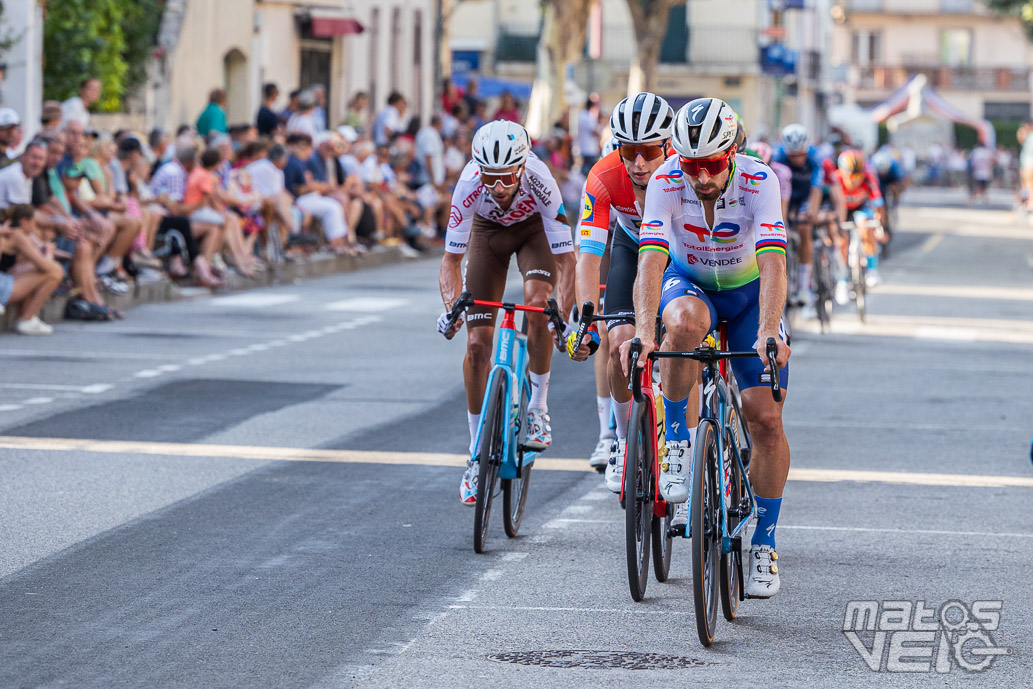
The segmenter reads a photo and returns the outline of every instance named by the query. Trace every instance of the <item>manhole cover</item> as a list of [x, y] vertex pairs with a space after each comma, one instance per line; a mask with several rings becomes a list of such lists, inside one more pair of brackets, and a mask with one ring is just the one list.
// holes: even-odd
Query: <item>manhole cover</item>
[[670, 669], [678, 669], [705, 666], [707, 662], [689, 657], [636, 652], [575, 650], [558, 650], [554, 651], [532, 651], [497, 653], [488, 655], [488, 659], [492, 661], [545, 667], [568, 668], [645, 670]]

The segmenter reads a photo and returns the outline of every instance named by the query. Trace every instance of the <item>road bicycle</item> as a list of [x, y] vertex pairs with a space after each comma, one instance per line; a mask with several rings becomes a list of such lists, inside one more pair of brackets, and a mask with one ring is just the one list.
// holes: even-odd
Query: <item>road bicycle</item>
[[527, 499], [529, 482], [533, 464], [539, 453], [525, 446], [528, 429], [527, 417], [531, 386], [528, 371], [526, 319], [518, 332], [515, 323], [515, 311], [546, 314], [560, 333], [564, 327], [555, 299], [549, 299], [547, 307], [541, 307], [473, 299], [469, 292], [463, 292], [450, 311], [445, 331], [450, 331], [459, 317], [469, 306], [482, 306], [503, 309], [504, 315], [495, 344], [492, 367], [489, 374], [471, 459], [478, 462], [479, 469], [474, 522], [474, 551], [484, 553], [493, 500], [497, 494], [495, 486], [499, 481], [503, 500], [504, 528], [507, 537], [514, 538], [519, 531]]
[[[718, 327], [720, 349], [706, 344], [689, 351], [652, 351], [640, 370], [641, 342], [635, 337], [630, 348], [629, 376], [634, 398], [632, 420], [635, 424], [635, 406], [643, 410], [636, 426], [629, 425], [628, 453], [624, 464], [627, 513], [658, 515], [661, 506], [656, 486], [660, 461], [652, 448], [663, 446], [643, 443], [646, 453], [632, 454], [631, 437], [655, 437], [655, 426], [647, 426], [643, 419], [656, 419], [654, 402], [651, 408], [652, 362], [664, 358], [694, 359], [702, 363], [703, 405], [693, 450], [688, 527], [677, 533], [668, 528], [666, 537], [681, 536], [692, 540], [692, 581], [697, 634], [703, 646], [711, 646], [715, 635], [717, 602], [719, 594], [724, 617], [730, 621], [736, 618], [739, 602], [745, 598], [742, 552], [742, 537], [749, 523], [756, 515], [756, 498], [748, 479], [752, 444], [736, 387], [728, 382], [728, 359], [756, 357], [756, 351], [727, 352], [727, 327], [721, 322]], [[778, 348], [773, 337], [766, 342], [766, 352], [770, 373], [766, 374], [774, 399], [780, 403], [782, 396], [775, 359]], [[671, 515], [671, 504], [662, 503], [663, 512]], [[650, 536], [642, 531], [643, 540]]]
[[882, 233], [882, 226], [878, 219], [871, 217], [864, 213], [854, 213], [854, 222], [846, 222], [842, 224], [843, 229], [849, 232], [849, 238], [847, 254], [847, 264], [849, 273], [850, 289], [850, 298], [854, 302], [861, 322], [865, 324], [867, 313], [867, 302], [868, 258], [871, 253], [867, 247], [863, 231], [867, 231], [871, 242], [877, 242]]
[[812, 281], [814, 285], [815, 308], [822, 333], [828, 333], [831, 329], [831, 316], [833, 308], [836, 282], [835, 269], [836, 263], [834, 253], [837, 249], [829, 235], [826, 225], [819, 225], [814, 228]]
[[797, 300], [797, 296], [800, 292], [802, 287], [800, 283], [798, 254], [800, 242], [799, 234], [796, 230], [794, 225], [787, 225], [786, 269], [787, 283], [787, 296], [783, 312], [783, 321], [788, 335], [791, 339], [796, 320], [796, 317], [804, 303]]

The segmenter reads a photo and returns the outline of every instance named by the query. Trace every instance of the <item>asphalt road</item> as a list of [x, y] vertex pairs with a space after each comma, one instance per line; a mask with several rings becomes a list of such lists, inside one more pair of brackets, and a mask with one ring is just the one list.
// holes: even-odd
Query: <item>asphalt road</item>
[[[901, 209], [902, 228], [864, 327], [847, 307], [836, 314], [832, 335], [798, 334], [785, 418], [794, 459], [777, 532], [783, 591], [769, 601], [745, 600], [736, 623], [719, 621], [715, 646], [704, 650], [695, 639], [688, 544], [676, 542], [670, 582], [650, 582], [645, 602], [631, 602], [625, 577], [623, 512], [597, 475], [556, 458], [584, 459], [597, 434], [590, 369], [556, 357], [549, 399], [555, 443], [535, 469], [522, 536], [508, 541], [495, 523], [486, 556], [472, 553], [472, 511], [458, 504], [457, 489], [467, 437], [460, 373], [463, 346], [435, 334], [437, 261], [424, 260], [231, 296], [140, 307], [118, 324], [59, 324], [52, 338], [0, 337], [0, 687], [270, 687], [635, 686], [709, 683], [722, 686], [1027, 686], [1032, 669], [1033, 593], [1027, 578], [1033, 562], [1033, 473], [1030, 463], [1033, 320], [1033, 230], [1016, 225], [1007, 212], [918, 207]], [[887, 672], [890, 649], [873, 672], [842, 630], [848, 601], [920, 601], [933, 610], [950, 601], [1001, 601], [1000, 623], [991, 639], [1009, 652], [983, 672], [967, 672], [947, 656], [946, 672]], [[869, 650], [877, 636], [860, 633]]]

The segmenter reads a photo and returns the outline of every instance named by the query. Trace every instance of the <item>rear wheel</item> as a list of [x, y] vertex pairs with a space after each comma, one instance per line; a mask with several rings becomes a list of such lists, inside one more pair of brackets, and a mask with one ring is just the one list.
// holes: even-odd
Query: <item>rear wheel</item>
[[626, 550], [629, 584], [633, 601], [643, 600], [648, 580], [650, 549], [653, 515], [653, 467], [654, 429], [648, 407], [649, 402], [647, 397], [642, 403], [635, 402], [631, 412], [624, 468], [624, 493], [626, 524]]
[[697, 430], [696, 446], [694, 451], [690, 510], [689, 514], [692, 552], [692, 580], [696, 626], [699, 639], [704, 646], [711, 646], [715, 635], [718, 591], [718, 574], [720, 554], [720, 524], [718, 479], [719, 463], [717, 448], [716, 425], [711, 421], [702, 421]]
[[485, 552], [486, 537], [495, 490], [495, 486], [503, 459], [505, 434], [509, 431], [507, 426], [508, 418], [506, 412], [507, 396], [503, 376], [497, 374], [486, 397], [489, 402], [486, 407], [478, 450], [479, 470], [474, 523], [474, 548], [477, 553]]
[[520, 473], [519, 477], [502, 480], [504, 515], [504, 529], [507, 536], [511, 538], [515, 537], [518, 533], [527, 499], [529, 482], [533, 463], [523, 464], [528, 453], [520, 449], [525, 441], [527, 433], [527, 401], [526, 391], [530, 389], [530, 381], [525, 381], [521, 396], [521, 403], [518, 410], [517, 422], [520, 429], [517, 439], [518, 446], [516, 455]]

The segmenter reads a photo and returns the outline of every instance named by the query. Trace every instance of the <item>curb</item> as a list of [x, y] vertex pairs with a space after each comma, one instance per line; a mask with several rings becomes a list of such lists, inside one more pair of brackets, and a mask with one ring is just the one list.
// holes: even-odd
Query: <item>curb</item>
[[[128, 295], [105, 294], [105, 298], [110, 306], [124, 311], [143, 304], [170, 302], [245, 291], [263, 287], [291, 284], [300, 279], [321, 277], [341, 273], [440, 256], [441, 250], [434, 246], [417, 258], [405, 258], [398, 247], [375, 246], [363, 257], [340, 256], [331, 254], [315, 254], [306, 258], [277, 265], [253, 279], [246, 278], [232, 271], [227, 275], [227, 289], [223, 292], [215, 292], [204, 287], [181, 286], [167, 279], [156, 282], [135, 285]], [[51, 324], [62, 321], [68, 296], [57, 296], [51, 298], [40, 311], [40, 318]], [[0, 322], [0, 331], [14, 331], [17, 309], [9, 308]]]

